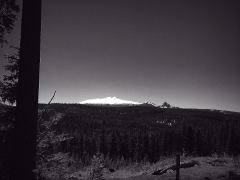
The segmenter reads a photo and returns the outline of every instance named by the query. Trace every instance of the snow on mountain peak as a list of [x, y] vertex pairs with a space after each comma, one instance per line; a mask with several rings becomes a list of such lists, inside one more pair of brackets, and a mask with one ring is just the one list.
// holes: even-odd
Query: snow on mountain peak
[[84, 101], [78, 102], [81, 104], [112, 104], [110, 105], [119, 104], [133, 104], [135, 105], [142, 104], [137, 102], [126, 100], [120, 99], [116, 97], [105, 97], [107, 98], [103, 98], [89, 99]]

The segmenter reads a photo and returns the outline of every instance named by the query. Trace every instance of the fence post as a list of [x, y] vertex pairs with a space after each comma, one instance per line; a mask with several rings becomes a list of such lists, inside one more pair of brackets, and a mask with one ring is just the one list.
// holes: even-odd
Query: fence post
[[177, 154], [176, 157], [176, 180], [180, 180], [180, 154]]

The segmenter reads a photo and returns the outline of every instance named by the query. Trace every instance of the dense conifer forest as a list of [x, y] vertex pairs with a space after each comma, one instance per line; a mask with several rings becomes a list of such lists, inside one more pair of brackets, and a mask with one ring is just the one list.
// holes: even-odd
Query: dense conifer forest
[[[129, 161], [136, 162], [145, 161], [154, 162], [158, 161], [160, 157], [172, 155], [176, 153], [184, 153], [188, 155], [203, 156], [208, 156], [215, 153], [220, 155], [225, 154], [236, 155], [240, 153], [240, 145], [238, 141], [240, 138], [240, 114], [232, 112], [212, 110], [186, 109], [174, 108], [162, 108], [149, 105], [129, 106], [96, 106], [72, 104], [56, 104], [46, 105], [42, 104], [38, 107], [40, 111], [47, 106], [47, 112], [44, 118], [51, 119], [57, 114], [62, 114], [59, 123], [53, 127], [59, 134], [63, 133], [73, 137], [68, 140], [56, 143], [51, 149], [52, 153], [63, 152], [70, 152], [71, 156], [75, 159], [87, 165], [94, 154], [101, 152], [108, 158], [113, 160], [122, 159]], [[11, 108], [5, 106], [1, 106], [1, 119], [2, 128], [1, 136], [6, 135], [10, 138], [10, 132], [4, 131], [3, 124], [10, 126], [11, 122]], [[0, 143], [10, 142], [6, 140]]]
[[[212, 110], [184, 109], [176, 108], [162, 108], [149, 105], [135, 106], [92, 106], [72, 104], [53, 104], [48, 107], [49, 111], [48, 118], [50, 118], [57, 113], [62, 113], [62, 118], [56, 127], [57, 133], [66, 133], [73, 137], [72, 139], [56, 144], [51, 151], [59, 151], [70, 152], [74, 158], [80, 160], [84, 163], [88, 163], [92, 156], [98, 152], [100, 152], [110, 159], [124, 159], [128, 161], [147, 161], [154, 162], [158, 161], [161, 156], [165, 156], [172, 155], [178, 152], [198, 156], [206, 156], [214, 154], [227, 154], [236, 155], [240, 153], [240, 145], [238, 141], [240, 138], [240, 114], [232, 112]], [[41, 105], [40, 109], [44, 107], [46, 105]]]

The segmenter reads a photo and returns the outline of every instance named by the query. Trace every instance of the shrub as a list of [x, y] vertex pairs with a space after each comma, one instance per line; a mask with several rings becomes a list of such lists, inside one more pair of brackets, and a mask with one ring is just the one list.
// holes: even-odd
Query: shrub
[[104, 162], [104, 158], [103, 154], [97, 153], [97, 154], [93, 156], [91, 163], [91, 165], [88, 177], [87, 179], [90, 180], [104, 180], [103, 176]]

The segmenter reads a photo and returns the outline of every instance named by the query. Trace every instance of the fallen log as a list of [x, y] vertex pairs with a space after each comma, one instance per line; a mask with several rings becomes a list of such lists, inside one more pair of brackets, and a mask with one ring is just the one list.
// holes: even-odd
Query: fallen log
[[[153, 172], [153, 173], [150, 174], [152, 175], [161, 175], [165, 173], [170, 170], [175, 171], [176, 169], [176, 164], [172, 165], [166, 167]], [[192, 161], [180, 163], [180, 168], [188, 168], [192, 167], [196, 165], [199, 165], [199, 162], [194, 160], [192, 160]]]

